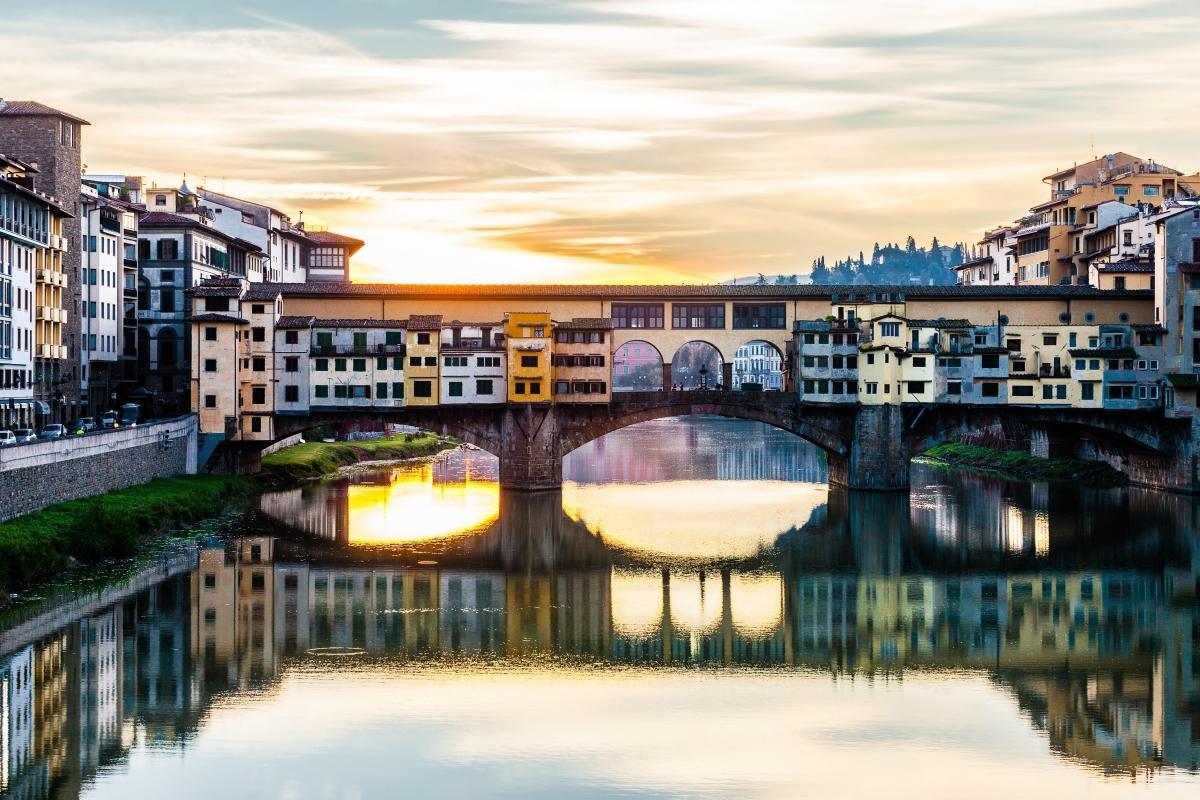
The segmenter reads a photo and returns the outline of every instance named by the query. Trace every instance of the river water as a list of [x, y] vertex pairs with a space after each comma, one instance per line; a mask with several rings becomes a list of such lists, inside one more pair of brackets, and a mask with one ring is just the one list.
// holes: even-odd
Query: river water
[[495, 460], [477, 450], [265, 495], [256, 512], [235, 517], [133, 569], [133, 574], [49, 592], [0, 615], [0, 796], [7, 798], [257, 798], [962, 797], [1200, 797], [1200, 526], [1194, 501], [1151, 491], [1018, 484], [915, 465], [910, 495], [831, 491], [819, 452], [792, 436], [754, 423], [688, 417], [645, 423], [610, 435], [569, 456], [562, 493], [512, 496], [497, 489]]

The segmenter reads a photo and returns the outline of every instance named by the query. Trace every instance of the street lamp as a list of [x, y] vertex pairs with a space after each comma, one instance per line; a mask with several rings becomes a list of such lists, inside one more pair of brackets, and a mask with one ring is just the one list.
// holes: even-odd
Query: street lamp
[[706, 365], [702, 365], [699, 371], [702, 381], [702, 389], [707, 389], [707, 377], [708, 371]]

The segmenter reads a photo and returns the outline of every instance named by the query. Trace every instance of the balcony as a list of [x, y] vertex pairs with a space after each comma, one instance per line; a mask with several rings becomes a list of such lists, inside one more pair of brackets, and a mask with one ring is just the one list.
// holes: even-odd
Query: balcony
[[58, 323], [62, 323], [66, 321], [66, 312], [64, 309], [43, 305], [37, 306], [37, 319], [41, 321]]
[[[40, 245], [49, 245], [52, 238], [63, 238], [61, 237], [52, 237], [44, 229], [26, 224], [19, 223], [14, 219], [7, 217], [0, 217], [0, 229]], [[58, 249], [66, 249], [65, 245]]]
[[49, 238], [49, 248], [62, 252], [67, 252], [68, 248], [67, 238], [65, 236], [57, 235], [51, 235]]
[[46, 359], [65, 359], [67, 356], [67, 349], [64, 345], [37, 344], [36, 357]]
[[61, 287], [65, 287], [67, 283], [67, 277], [65, 273], [45, 268], [42, 268], [37, 271], [37, 281], [41, 283]]
[[406, 356], [407, 349], [405, 344], [393, 345], [382, 344], [370, 345], [353, 345], [320, 344], [310, 347], [310, 355], [327, 357], [340, 356]]

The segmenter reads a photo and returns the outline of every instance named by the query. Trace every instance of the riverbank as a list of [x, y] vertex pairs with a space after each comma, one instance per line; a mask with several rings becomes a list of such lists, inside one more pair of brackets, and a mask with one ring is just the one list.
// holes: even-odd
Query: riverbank
[[365, 461], [399, 460], [431, 456], [458, 446], [458, 441], [430, 434], [406, 434], [356, 442], [309, 442], [285, 448], [262, 458], [262, 478], [271, 483], [283, 483], [318, 478], [337, 472], [340, 468]]
[[207, 475], [157, 479], [145, 484], [84, 499], [62, 502], [0, 524], [0, 592], [8, 592], [17, 587], [48, 578], [77, 562], [91, 562], [132, 555], [149, 539], [213, 516], [255, 495], [258, 488], [253, 480], [240, 477]]
[[1069, 481], [1085, 485], [1104, 487], [1125, 485], [1128, 481], [1123, 474], [1106, 464], [1076, 459], [1044, 459], [1022, 451], [1002, 450], [981, 446], [949, 442], [937, 445], [920, 455], [919, 459], [933, 464], [991, 472], [1010, 479], [1028, 481]]

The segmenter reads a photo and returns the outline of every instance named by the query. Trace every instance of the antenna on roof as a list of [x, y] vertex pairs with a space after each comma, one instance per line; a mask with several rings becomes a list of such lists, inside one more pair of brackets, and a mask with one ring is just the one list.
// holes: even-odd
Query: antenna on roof
[[1094, 134], [1090, 134], [1090, 141], [1091, 157], [1093, 161], [1097, 158], [1095, 149], [1094, 140]]

